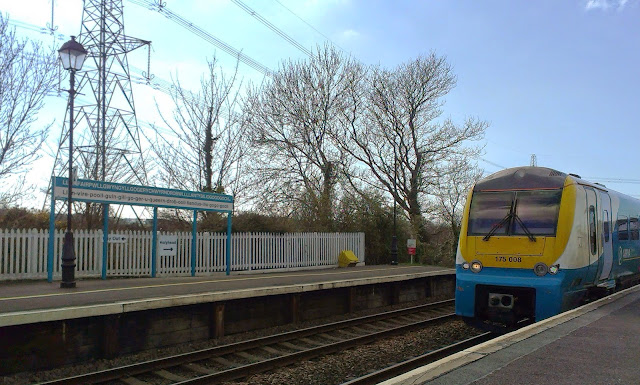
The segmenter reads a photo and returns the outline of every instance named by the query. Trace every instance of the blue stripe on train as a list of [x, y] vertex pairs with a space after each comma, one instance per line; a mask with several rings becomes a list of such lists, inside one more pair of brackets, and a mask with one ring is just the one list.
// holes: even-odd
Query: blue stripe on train
[[582, 298], [585, 289], [583, 279], [587, 275], [588, 268], [572, 269], [563, 269], [555, 275], [548, 274], [542, 277], [536, 276], [532, 269], [498, 268], [484, 267], [480, 273], [474, 273], [469, 270], [462, 269], [460, 265], [456, 265], [456, 285], [455, 304], [456, 314], [466, 317], [474, 317], [475, 297], [475, 289], [477, 284], [494, 286], [535, 288], [536, 292], [535, 317], [537, 321], [553, 316], [576, 306]]

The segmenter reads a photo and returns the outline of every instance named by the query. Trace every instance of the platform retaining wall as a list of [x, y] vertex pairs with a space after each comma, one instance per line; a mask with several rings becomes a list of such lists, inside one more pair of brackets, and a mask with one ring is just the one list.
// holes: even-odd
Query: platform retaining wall
[[111, 358], [125, 354], [188, 343], [199, 342], [224, 336], [258, 329], [346, 314], [352, 312], [423, 300], [435, 301], [454, 298], [455, 274], [429, 276], [394, 282], [370, 284], [341, 288], [335, 288], [269, 296], [246, 298], [109, 315], [0, 327], [0, 376], [19, 372], [51, 369], [65, 365], [82, 363], [101, 358]]

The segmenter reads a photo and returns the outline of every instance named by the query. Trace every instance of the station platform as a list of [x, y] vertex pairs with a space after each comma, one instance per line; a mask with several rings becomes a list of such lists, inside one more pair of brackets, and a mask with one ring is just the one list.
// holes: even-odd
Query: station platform
[[262, 273], [233, 272], [228, 276], [223, 274], [207, 276], [159, 278], [125, 278], [78, 280], [76, 289], [62, 289], [59, 282], [34, 281], [0, 282], [0, 327], [50, 321], [117, 314], [137, 311], [275, 295], [307, 292], [311, 291], [399, 281], [437, 275], [454, 275], [456, 270], [432, 266], [400, 266], [376, 265], [372, 266], [362, 266]]
[[640, 286], [636, 286], [573, 310], [528, 326], [485, 343], [381, 383], [387, 385], [427, 384], [432, 385], [456, 384], [491, 385], [512, 384], [527, 385], [550, 384], [584, 385], [621, 384], [627, 385], [640, 384]]

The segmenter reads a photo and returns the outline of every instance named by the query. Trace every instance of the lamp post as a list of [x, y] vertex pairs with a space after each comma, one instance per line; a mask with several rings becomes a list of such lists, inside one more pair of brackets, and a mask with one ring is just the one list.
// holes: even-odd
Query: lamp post
[[393, 221], [393, 234], [391, 244], [391, 265], [398, 265], [398, 255], [397, 232], [397, 199], [397, 157], [395, 154], [395, 146], [394, 149], [394, 179], [393, 183], [394, 189], [394, 198]]
[[87, 52], [83, 46], [75, 40], [75, 36], [71, 36], [71, 40], [67, 41], [58, 51], [61, 62], [64, 69], [69, 70], [70, 74], [69, 105], [69, 157], [68, 196], [67, 203], [68, 207], [67, 220], [67, 227], [64, 240], [62, 259], [62, 280], [60, 286], [62, 288], [72, 288], [76, 287], [75, 276], [75, 261], [74, 242], [72, 230], [72, 195], [73, 173], [73, 135], [74, 115], [75, 79], [75, 72], [81, 70]]

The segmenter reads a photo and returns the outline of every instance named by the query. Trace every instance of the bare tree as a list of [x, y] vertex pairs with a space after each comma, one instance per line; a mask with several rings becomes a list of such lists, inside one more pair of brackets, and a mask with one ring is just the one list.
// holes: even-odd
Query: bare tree
[[0, 15], [0, 182], [5, 186], [0, 193], [0, 203], [4, 205], [15, 203], [25, 186], [22, 182], [15, 184], [23, 187], [16, 189], [6, 188], [12, 184], [7, 181], [13, 177], [23, 177], [29, 170], [32, 163], [40, 157], [39, 150], [45, 139], [51, 124], [47, 124], [35, 127], [38, 113], [42, 109], [45, 96], [55, 89], [57, 76], [55, 54], [51, 51], [47, 51], [39, 44], [16, 37], [15, 30], [9, 27], [7, 18]]
[[244, 158], [248, 147], [244, 142], [244, 127], [239, 116], [239, 90], [241, 83], [237, 77], [237, 66], [232, 75], [226, 75], [218, 66], [215, 56], [208, 64], [208, 72], [202, 75], [200, 92], [193, 93], [183, 88], [178, 78], [175, 78], [172, 97], [175, 107], [171, 120], [157, 107], [165, 127], [155, 127], [157, 135], [152, 146], [161, 170], [160, 178], [166, 185], [174, 188], [212, 192], [238, 194], [242, 188], [240, 181]]
[[255, 180], [261, 194], [262, 202], [269, 207], [283, 208], [290, 214], [295, 213], [311, 219], [316, 229], [331, 230], [334, 218], [333, 210], [340, 167], [345, 157], [334, 143], [332, 132], [336, 129], [341, 112], [350, 101], [346, 91], [353, 79], [363, 70], [360, 64], [328, 45], [318, 48], [310, 59], [286, 62], [262, 88], [252, 89], [248, 96], [245, 111], [256, 153], [254, 164], [256, 176]]
[[351, 89], [353, 99], [360, 102], [351, 104], [367, 107], [362, 114], [357, 109], [345, 110], [342, 116], [342, 128], [336, 138], [341, 144], [341, 148], [355, 159], [357, 165], [364, 166], [359, 171], [353, 169], [348, 175], [389, 194], [408, 218], [412, 226], [412, 235], [423, 241], [427, 238], [423, 217], [424, 204], [433, 187], [438, 185], [439, 179], [446, 172], [443, 168], [447, 161], [455, 157], [470, 158], [478, 154], [480, 147], [470, 145], [469, 141], [480, 140], [483, 136], [488, 123], [474, 119], [468, 119], [461, 125], [457, 125], [450, 119], [441, 119], [443, 98], [457, 83], [450, 66], [443, 57], [438, 57], [433, 53], [426, 57], [421, 57], [399, 66], [392, 71], [375, 67], [367, 79], [366, 92], [360, 85]]
[[439, 179], [432, 192], [433, 198], [431, 202], [430, 212], [436, 217], [436, 221], [446, 223], [450, 228], [451, 234], [450, 251], [452, 256], [455, 255], [455, 250], [460, 233], [462, 214], [469, 190], [483, 175], [483, 170], [479, 168], [476, 164], [472, 163], [471, 159], [458, 157], [449, 160], [443, 168], [444, 172]]

